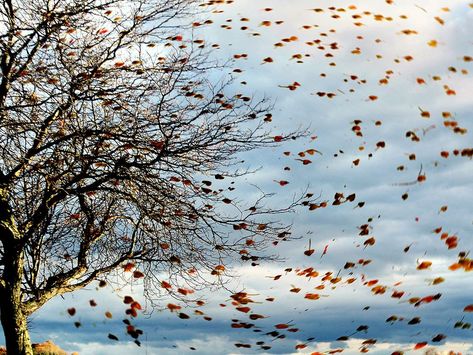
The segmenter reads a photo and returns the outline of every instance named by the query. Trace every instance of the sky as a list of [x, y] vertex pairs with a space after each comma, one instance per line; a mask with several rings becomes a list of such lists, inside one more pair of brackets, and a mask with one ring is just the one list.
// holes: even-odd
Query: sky
[[[207, 321], [197, 314], [185, 321], [164, 308], [153, 311], [148, 308], [133, 322], [144, 331], [141, 348], [125, 336], [122, 320], [125, 307], [121, 297], [131, 294], [146, 306], [139, 283], [116, 289], [91, 287], [53, 300], [31, 318], [31, 335], [34, 341], [52, 340], [66, 350], [87, 354], [306, 354], [342, 349], [344, 354], [356, 354], [366, 348], [371, 354], [420, 353], [431, 348], [433, 353], [451, 350], [473, 355], [473, 329], [462, 329], [461, 325], [473, 321], [473, 315], [462, 310], [473, 302], [472, 274], [461, 270], [450, 270], [460, 251], [469, 251], [473, 248], [472, 229], [473, 168], [471, 158], [453, 155], [453, 149], [472, 148], [473, 116], [472, 46], [473, 8], [471, 1], [458, 0], [440, 1], [413, 0], [376, 1], [236, 0], [231, 4], [217, 6], [220, 12], [205, 14], [215, 23], [198, 30], [196, 35], [221, 46], [209, 54], [222, 62], [238, 54], [247, 54], [247, 59], [235, 59], [229, 68], [208, 74], [211, 79], [234, 75], [233, 90], [258, 97], [268, 97], [274, 105], [273, 120], [267, 126], [277, 136], [301, 127], [310, 129], [311, 136], [276, 147], [245, 153], [243, 166], [260, 169], [237, 182], [239, 199], [252, 198], [256, 192], [253, 184], [274, 195], [267, 203], [282, 206], [307, 189], [329, 205], [312, 211], [302, 207], [281, 218], [292, 225], [296, 240], [278, 245], [272, 251], [280, 256], [281, 261], [252, 266], [237, 262], [233, 266], [236, 277], [229, 286], [232, 291], [246, 291], [254, 301], [248, 314], [235, 310], [226, 290], [206, 293], [206, 306], [200, 309], [213, 320]], [[255, 322], [258, 328], [231, 329], [231, 319], [247, 322], [250, 313], [266, 315]], [[434, 230], [439, 227], [450, 236], [458, 236], [458, 247], [450, 249]], [[287, 338], [277, 339], [269, 334], [276, 324], [286, 324], [300, 331], [278, 330]], [[336, 192], [356, 195], [355, 201], [332, 206]], [[440, 294], [440, 299], [414, 307], [408, 299]], [[298, 276], [294, 270], [313, 267], [321, 276], [312, 278]], [[320, 280], [327, 271], [342, 278], [338, 284]], [[445, 126], [444, 121], [454, 121], [468, 133], [460, 134]], [[359, 226], [369, 223], [368, 236], [360, 236]], [[373, 294], [374, 285], [386, 286], [385, 294]], [[303, 296], [314, 292], [321, 297], [313, 301]], [[420, 351], [413, 350], [415, 344], [429, 342]], [[362, 244], [370, 237], [376, 238], [373, 246]], [[430, 261], [433, 265], [419, 270], [422, 261]], [[405, 292], [399, 299], [391, 297], [393, 291]], [[271, 348], [263, 351], [257, 343], [262, 341]], [[358, 263], [359, 259], [372, 260], [365, 267]], [[71, 317], [66, 310], [76, 307], [77, 314]], [[120, 338], [118, 342], [107, 338], [109, 332]], [[361, 344], [368, 339], [377, 339], [374, 345]], [[235, 344], [251, 344], [252, 348], [238, 348]], [[355, 135], [354, 126], [361, 129], [362, 137]], [[431, 340], [439, 334], [446, 337], [437, 342]], [[97, 307], [89, 307], [89, 299], [97, 301]], [[349, 336], [349, 341], [336, 341], [340, 336]], [[357, 264], [353, 268], [345, 269], [346, 262]], [[310, 248], [315, 250], [309, 257], [303, 253]], [[420, 324], [407, 324], [418, 316]], [[280, 41], [291, 36], [298, 38], [288, 42]], [[319, 93], [335, 93], [332, 99]], [[371, 280], [379, 280], [370, 287], [365, 283]], [[104, 317], [105, 312], [112, 312], [113, 318]], [[242, 69], [242, 73], [231, 73], [234, 68]], [[306, 166], [298, 159], [310, 159]], [[441, 152], [449, 152], [448, 158], [441, 157]], [[310, 155], [308, 149], [317, 149], [317, 153]], [[425, 181], [418, 182], [418, 177], [426, 175]], [[399, 320], [386, 322], [393, 315]], [[292, 56], [300, 54], [302, 63]], [[286, 87], [299, 83], [295, 90]]]

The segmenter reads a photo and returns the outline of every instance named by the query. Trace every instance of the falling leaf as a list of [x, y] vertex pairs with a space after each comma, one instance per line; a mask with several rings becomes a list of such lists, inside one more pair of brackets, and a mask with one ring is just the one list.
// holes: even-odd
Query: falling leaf
[[473, 304], [472, 304], [465, 306], [465, 307], [463, 311], [466, 312], [473, 312]]
[[420, 263], [417, 267], [418, 270], [422, 270], [430, 268], [430, 267], [432, 264], [432, 262], [430, 261], [424, 261]]
[[118, 337], [110, 333], [109, 332], [108, 337], [109, 339], [117, 341], [119, 340]]

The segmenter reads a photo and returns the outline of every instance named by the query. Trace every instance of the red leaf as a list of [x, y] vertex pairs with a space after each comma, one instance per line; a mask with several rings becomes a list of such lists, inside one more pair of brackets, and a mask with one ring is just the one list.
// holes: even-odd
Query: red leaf
[[469, 304], [471, 305], [467, 305], [464, 309], [463, 311], [466, 312], [473, 312], [473, 304]]
[[416, 350], [420, 349], [424, 347], [429, 343], [425, 342], [419, 342], [421, 343], [417, 343], [414, 347], [414, 350]]
[[281, 142], [283, 139], [283, 137], [279, 135], [275, 136], [274, 137], [274, 141], [277, 142]]
[[165, 288], [166, 289], [171, 289], [172, 287], [173, 286], [169, 283], [165, 281], [162, 281], [161, 283], [161, 287]]
[[136, 278], [143, 278], [144, 276], [144, 275], [141, 271], [137, 270], [133, 272], [133, 277]]
[[70, 316], [74, 316], [76, 313], [76, 309], [72, 307], [72, 308], [67, 309], [67, 311]]
[[289, 328], [289, 325], [287, 324], [282, 324], [284, 323], [275, 325], [275, 328], [278, 329], [285, 329]]

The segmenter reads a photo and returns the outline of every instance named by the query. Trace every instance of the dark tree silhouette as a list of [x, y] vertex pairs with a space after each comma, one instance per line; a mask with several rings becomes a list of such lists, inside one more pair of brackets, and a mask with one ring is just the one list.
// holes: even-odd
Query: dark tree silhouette
[[252, 261], [268, 242], [289, 236], [288, 229], [270, 217], [291, 209], [302, 201], [298, 198], [279, 210], [266, 207], [261, 198], [244, 206], [231, 200], [231, 191], [214, 188], [215, 182], [251, 172], [239, 169], [237, 154], [303, 135], [299, 130], [275, 139], [264, 127], [264, 118], [268, 119], [268, 104], [240, 94], [229, 94], [230, 84], [208, 79], [220, 68], [211, 59], [206, 46], [191, 35], [201, 3], [193, 0], [5, 0], [0, 7], [1, 80], [0, 87], [0, 312], [8, 352], [12, 354], [32, 354], [27, 327], [28, 317], [55, 296], [81, 289], [95, 280], [107, 280], [111, 273], [130, 263], [136, 268], [135, 277], [144, 277], [147, 296], [155, 296], [163, 273], [172, 280], [183, 280], [195, 287], [205, 287], [218, 281], [214, 274], [225, 273], [224, 265], [236, 257]]

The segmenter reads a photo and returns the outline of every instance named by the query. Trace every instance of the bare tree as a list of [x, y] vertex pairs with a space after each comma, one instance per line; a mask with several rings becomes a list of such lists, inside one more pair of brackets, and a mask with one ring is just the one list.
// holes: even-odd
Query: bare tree
[[[192, 37], [192, 28], [202, 25], [192, 17], [202, 4], [194, 0], [5, 0], [0, 7], [1, 80], [0, 87], [0, 312], [8, 352], [12, 354], [32, 354], [26, 319], [53, 297], [80, 289], [98, 279], [102, 280], [127, 263], [133, 263], [145, 281], [148, 296], [153, 297], [162, 274], [186, 280], [196, 286], [212, 282], [204, 275], [221, 273], [228, 260], [237, 256], [247, 260], [257, 259], [255, 252], [269, 241], [287, 237], [288, 229], [270, 219], [271, 215], [289, 210], [301, 201], [294, 201], [282, 209], [265, 208], [261, 200], [244, 207], [231, 200], [231, 191], [214, 188], [215, 181], [247, 173], [238, 169], [238, 153], [276, 143], [264, 127], [264, 118], [268, 118], [268, 104], [240, 94], [229, 94], [229, 84], [209, 80], [209, 72], [216, 69], [203, 42]], [[302, 132], [294, 132], [276, 141], [297, 137]]]

